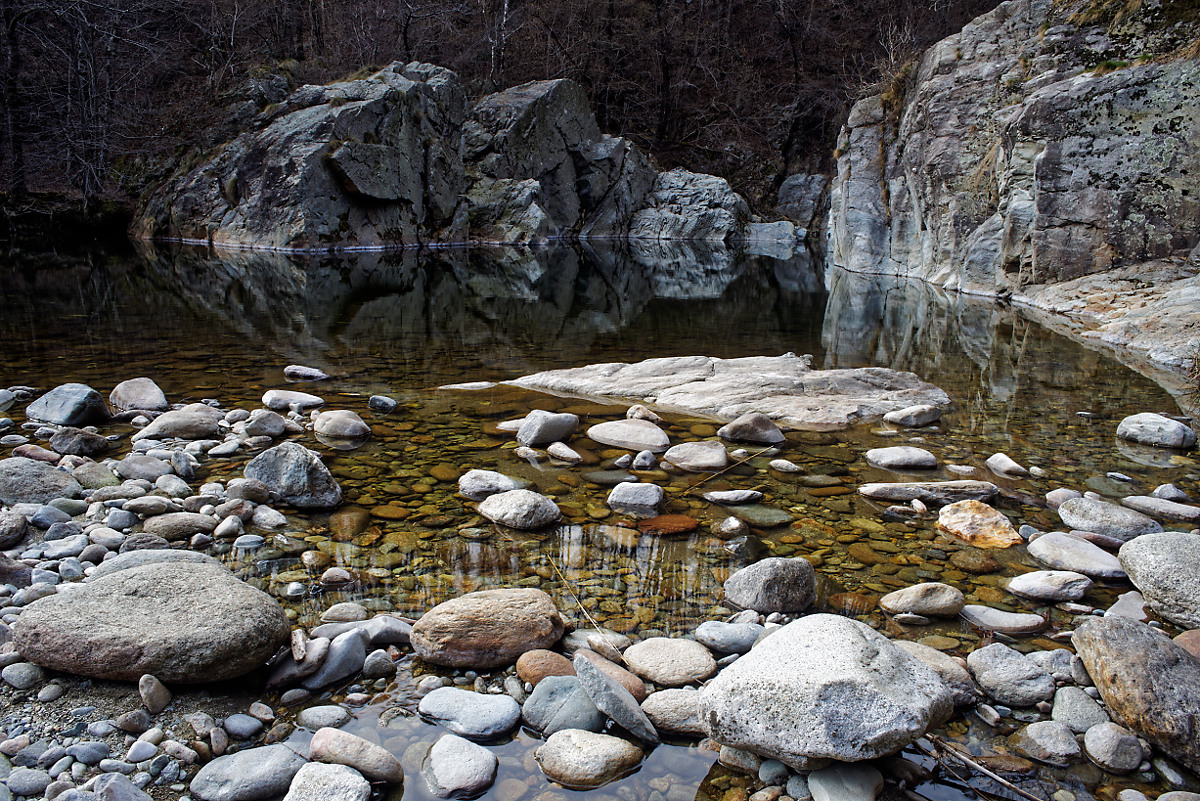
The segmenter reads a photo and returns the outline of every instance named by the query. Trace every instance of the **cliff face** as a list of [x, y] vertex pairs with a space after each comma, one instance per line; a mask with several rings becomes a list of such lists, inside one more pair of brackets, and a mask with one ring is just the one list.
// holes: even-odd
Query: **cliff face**
[[1200, 261], [1200, 51], [1200, 7], [1192, 0], [1062, 2], [1053, 0], [1009, 0], [927, 51], [916, 66], [885, 91], [855, 104], [839, 140], [838, 172], [831, 193], [829, 247], [832, 264], [856, 272], [915, 277], [945, 288], [992, 295], [1036, 293], [1037, 288], [1151, 260]]

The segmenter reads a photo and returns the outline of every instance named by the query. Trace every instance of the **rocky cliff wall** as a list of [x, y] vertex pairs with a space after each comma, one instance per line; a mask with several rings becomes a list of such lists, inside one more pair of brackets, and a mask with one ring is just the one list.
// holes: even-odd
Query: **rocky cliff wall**
[[676, 170], [661, 174], [630, 141], [600, 133], [582, 88], [567, 79], [532, 82], [488, 96], [470, 107], [455, 73], [432, 65], [395, 63], [367, 77], [320, 86], [304, 86], [243, 124], [247, 129], [153, 191], [134, 222], [138, 238], [192, 241], [227, 247], [285, 250], [320, 250], [405, 247], [449, 243], [532, 243], [559, 237], [726, 241], [772, 237], [796, 242], [798, 232], [791, 224], [757, 227], [744, 200], [721, 178]]
[[[828, 244], [831, 262], [850, 271], [918, 278], [943, 288], [1043, 304], [1044, 288], [1078, 280], [1079, 303], [1067, 304], [1058, 293], [1059, 312], [1068, 307], [1086, 330], [1096, 322], [1086, 294], [1096, 285], [1079, 279], [1141, 264], [1148, 283], [1167, 273], [1172, 283], [1194, 277], [1200, 265], [1200, 60], [1200, 6], [1190, 0], [1064, 2], [1060, 0], [1010, 0], [934, 46], [883, 92], [855, 104], [839, 139], [838, 173], [832, 186]], [[1194, 315], [1171, 334], [1177, 346], [1153, 356], [1178, 364], [1196, 342]]]

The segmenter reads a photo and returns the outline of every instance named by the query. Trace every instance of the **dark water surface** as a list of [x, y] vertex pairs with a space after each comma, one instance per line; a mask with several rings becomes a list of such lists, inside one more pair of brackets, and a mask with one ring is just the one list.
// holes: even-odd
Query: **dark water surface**
[[[1174, 401], [1154, 383], [1021, 317], [1013, 308], [943, 294], [918, 283], [821, 271], [804, 257], [783, 261], [704, 248], [654, 246], [637, 249], [504, 250], [304, 257], [247, 253], [216, 256], [199, 250], [21, 259], [0, 272], [0, 386], [86, 382], [106, 394], [121, 380], [146, 374], [175, 402], [219, 398], [222, 408], [256, 408], [265, 389], [290, 387], [320, 394], [329, 408], [352, 408], [374, 427], [373, 439], [357, 450], [337, 451], [305, 434], [300, 441], [324, 454], [351, 504], [371, 511], [369, 527], [343, 536], [329, 529], [329, 515], [289, 514], [289, 528], [260, 551], [244, 554], [216, 548], [245, 579], [278, 596], [289, 581], [316, 584], [298, 556], [311, 549], [358, 573], [362, 582], [351, 590], [316, 592], [288, 606], [298, 623], [312, 627], [331, 604], [345, 600], [415, 616], [439, 601], [484, 587], [535, 586], [548, 591], [576, 626], [594, 620], [636, 638], [689, 632], [703, 620], [726, 617], [720, 585], [730, 572], [764, 555], [806, 555], [820, 565], [820, 609], [855, 616], [899, 638], [924, 639], [953, 654], [966, 655], [982, 635], [960, 620], [907, 628], [885, 618], [875, 606], [880, 594], [925, 580], [943, 580], [965, 590], [969, 602], [1048, 614], [1051, 628], [1018, 647], [1050, 647], [1049, 636], [1073, 627], [1067, 612], [1030, 606], [1000, 589], [999, 580], [1034, 567], [1023, 547], [987, 554], [999, 563], [974, 573], [985, 554], [938, 537], [933, 519], [899, 520], [852, 492], [860, 482], [908, 478], [865, 465], [864, 450], [911, 441], [937, 454], [941, 467], [922, 478], [959, 478], [945, 464], [967, 465], [1007, 491], [997, 505], [1013, 522], [1048, 530], [1061, 525], [1040, 499], [1053, 487], [1090, 488], [1110, 496], [1146, 492], [1169, 480], [1195, 495], [1198, 469], [1191, 458], [1131, 448], [1113, 435], [1122, 416], [1143, 411], [1179, 412]], [[870, 426], [833, 434], [791, 433], [781, 449], [700, 484], [703, 476], [660, 474], [672, 510], [700, 519], [700, 532], [679, 540], [641, 537], [603, 503], [609, 489], [584, 477], [616, 454], [579, 436], [572, 442], [591, 462], [577, 467], [518, 459], [496, 424], [536, 408], [576, 411], [589, 423], [622, 417], [626, 406], [606, 406], [501, 387], [472, 393], [436, 390], [449, 382], [507, 379], [545, 369], [673, 355], [778, 355], [788, 351], [812, 354], [817, 367], [881, 366], [911, 371], [946, 390], [954, 404], [936, 428], [897, 433]], [[714, 754], [680, 742], [655, 748], [637, 773], [589, 794], [597, 801], [682, 801], [739, 797], [745, 779], [714, 764]], [[456, 491], [455, 476], [477, 466], [523, 477], [564, 508], [564, 526], [533, 534], [504, 531], [483, 521]], [[430, 670], [407, 660], [397, 680], [360, 688], [376, 695], [351, 726], [406, 757], [408, 799], [426, 794], [414, 771], [438, 730], [415, 717], [414, 674]], [[547, 783], [531, 758], [539, 740], [524, 730], [496, 748], [502, 771], [486, 799], [552, 801], [576, 794]], [[708, 527], [730, 513], [698, 498], [698, 491], [756, 487], [786, 520], [733, 545], [708, 537]], [[1059, 801], [1112, 796], [1137, 778], [1117, 779], [1085, 764], [1018, 780], [1036, 794]], [[1007, 754], [1006, 739], [969, 715], [944, 732], [980, 755]], [[765, 466], [778, 456], [843, 482], [838, 494], [823, 494]], [[982, 462], [997, 450], [1048, 473], [1045, 479], [1010, 480], [988, 474]], [[712, 420], [667, 415], [672, 442], [713, 437]], [[292, 362], [321, 368], [335, 377], [328, 382], [288, 385], [281, 369]], [[917, 789], [935, 800], [970, 796], [957, 779], [944, 776]], [[252, 453], [204, 464], [202, 479], [234, 477]], [[378, 392], [400, 400], [398, 411], [383, 417], [368, 411], [367, 398]], [[1129, 586], [1096, 586], [1086, 601], [1104, 608]], [[1132, 486], [1104, 477], [1109, 470], [1130, 475]], [[1007, 791], [978, 778], [978, 786], [1006, 796]]]

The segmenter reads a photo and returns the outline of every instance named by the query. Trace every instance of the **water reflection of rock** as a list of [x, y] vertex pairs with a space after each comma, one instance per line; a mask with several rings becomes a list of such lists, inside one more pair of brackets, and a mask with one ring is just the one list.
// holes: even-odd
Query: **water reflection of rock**
[[[1018, 309], [986, 299], [960, 294], [948, 294], [927, 283], [890, 276], [855, 274], [831, 267], [824, 273], [828, 296], [821, 341], [826, 350], [824, 367], [881, 366], [911, 371], [993, 416], [991, 425], [1005, 426], [1013, 412], [1031, 413], [1036, 406], [1106, 414], [1108, 397], [1128, 399], [1134, 393], [1129, 386], [1139, 378], [1116, 364], [1109, 356], [1083, 349], [1066, 339], [1048, 332]], [[1022, 398], [1029, 402], [1021, 409]]]
[[735, 282], [751, 283], [769, 307], [778, 293], [821, 293], [820, 277], [806, 256], [785, 261], [739, 255], [707, 243], [640, 243], [608, 247], [594, 242], [582, 248], [440, 250], [432, 252], [378, 252], [316, 256], [255, 252], [212, 254], [195, 248], [151, 253], [147, 259], [156, 291], [220, 318], [220, 325], [263, 343], [282, 355], [313, 360], [320, 353], [336, 368], [339, 356], [351, 350], [410, 360], [409, 373], [425, 369], [433, 381], [447, 370], [434, 348], [426, 361], [421, 355], [430, 344], [441, 344], [482, 361], [504, 359], [506, 369], [518, 369], [548, 342], [555, 343], [561, 356], [588, 349], [597, 337], [627, 329], [654, 300], [709, 300], [721, 298]]

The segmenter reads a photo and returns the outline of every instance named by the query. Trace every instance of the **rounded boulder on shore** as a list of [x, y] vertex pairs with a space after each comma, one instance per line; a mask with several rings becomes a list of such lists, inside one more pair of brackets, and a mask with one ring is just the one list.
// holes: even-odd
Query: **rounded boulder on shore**
[[535, 589], [499, 589], [471, 593], [439, 604], [427, 612], [414, 624], [411, 634], [411, 644], [418, 656], [431, 663], [451, 667], [485, 669], [512, 664], [525, 651], [548, 648], [560, 639], [564, 630], [564, 622], [551, 597], [543, 591]]

